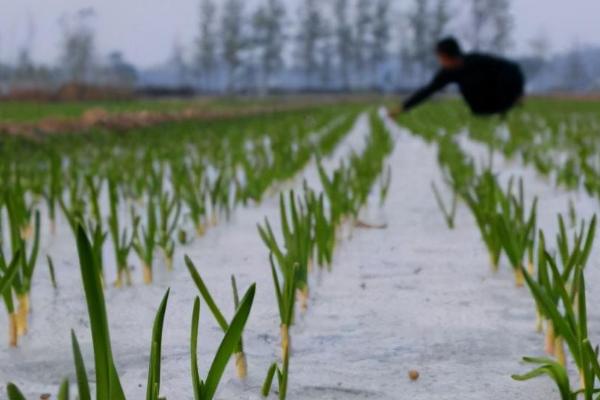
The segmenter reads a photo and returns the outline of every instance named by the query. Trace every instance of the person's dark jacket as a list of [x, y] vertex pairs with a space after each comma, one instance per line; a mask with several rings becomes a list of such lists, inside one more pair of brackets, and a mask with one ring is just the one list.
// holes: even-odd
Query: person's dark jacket
[[454, 83], [458, 84], [460, 92], [474, 114], [485, 115], [507, 112], [524, 95], [524, 77], [520, 67], [516, 63], [494, 56], [476, 53], [464, 55], [462, 65], [455, 69], [440, 69], [430, 84], [421, 89], [404, 102], [404, 110], [410, 110], [449, 84]]

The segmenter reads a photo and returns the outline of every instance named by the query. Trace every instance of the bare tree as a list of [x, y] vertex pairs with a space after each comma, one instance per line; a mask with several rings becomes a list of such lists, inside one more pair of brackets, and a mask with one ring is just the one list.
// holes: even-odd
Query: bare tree
[[301, 7], [299, 11], [300, 15], [299, 30], [296, 38], [297, 46], [298, 63], [303, 72], [308, 87], [312, 87], [315, 76], [319, 69], [319, 46], [323, 40], [325, 34], [326, 24], [317, 5], [317, 0], [306, 0]]
[[514, 19], [511, 10], [511, 4], [510, 0], [494, 0], [490, 6], [492, 17], [492, 24], [493, 30], [490, 43], [491, 47], [491, 50], [496, 51], [502, 54], [508, 51], [512, 44], [512, 31], [514, 27]]
[[6, 89], [7, 83], [9, 79], [10, 75], [10, 68], [2, 62], [2, 43], [2, 37], [0, 34], [0, 95], [2, 95]]
[[221, 30], [223, 57], [228, 69], [228, 74], [227, 91], [231, 92], [235, 84], [235, 76], [242, 63], [242, 52], [245, 45], [243, 35], [243, 2], [240, 0], [227, 0], [224, 6], [223, 15], [221, 22]]
[[199, 35], [195, 41], [196, 47], [196, 55], [195, 66], [202, 82], [202, 86], [206, 89], [210, 88], [212, 79], [217, 63], [217, 57], [216, 53], [217, 47], [217, 41], [215, 35], [215, 18], [217, 9], [215, 3], [211, 0], [201, 0], [200, 8], [199, 31]]
[[[430, 42], [428, 46], [431, 51], [437, 41], [441, 39], [447, 32], [451, 19], [449, 7], [449, 0], [437, 0], [431, 15], [430, 31]], [[431, 55], [428, 60], [430, 69], [435, 67], [435, 59]]]
[[590, 87], [590, 74], [584, 60], [582, 47], [578, 44], [574, 44], [572, 48], [569, 52], [564, 70], [564, 84], [566, 89], [570, 90], [583, 91]]
[[413, 64], [418, 67], [419, 71], [424, 72], [427, 67], [431, 65], [431, 55], [432, 51], [431, 46], [431, 15], [429, 11], [429, 0], [415, 0], [413, 6], [408, 15], [408, 25], [411, 36], [411, 46], [409, 50], [409, 58]]
[[190, 69], [186, 61], [185, 56], [185, 50], [183, 46], [176, 40], [173, 45], [169, 62], [175, 71], [177, 80], [177, 85], [181, 87], [188, 85], [188, 80]]
[[31, 56], [36, 32], [36, 24], [31, 14], [27, 15], [27, 28], [25, 40], [19, 49], [16, 65], [10, 74], [10, 85], [22, 88], [32, 88], [49, 87], [52, 82], [52, 74], [50, 69], [43, 65], [36, 65], [33, 61]]
[[137, 79], [137, 72], [135, 67], [126, 61], [121, 51], [111, 51], [108, 56], [108, 64], [105, 69], [105, 72], [107, 83], [120, 87], [128, 88], [133, 86]]
[[61, 65], [68, 79], [73, 82], [80, 83], [85, 82], [88, 78], [94, 63], [95, 39], [94, 31], [91, 25], [91, 21], [95, 16], [95, 12], [93, 8], [87, 8], [79, 10], [74, 16], [62, 15], [60, 22], [63, 32], [63, 48], [61, 58]]
[[533, 57], [535, 57], [541, 60], [546, 61], [550, 53], [552, 45], [546, 33], [540, 32], [535, 36], [530, 39], [528, 44]]
[[471, 32], [469, 32], [469, 40], [472, 46], [476, 50], [492, 51], [494, 52], [503, 53], [507, 51], [511, 45], [512, 41], [512, 32], [514, 21], [511, 11], [511, 5], [510, 0], [470, 0], [470, 18]]
[[354, 43], [354, 64], [359, 75], [362, 84], [364, 81], [365, 71], [368, 65], [369, 57], [368, 53], [372, 40], [371, 35], [372, 31], [371, 27], [373, 22], [372, 11], [372, 4], [371, 0], [358, 0], [356, 4], [355, 20], [354, 24], [355, 28]]
[[547, 36], [542, 31], [528, 41], [529, 55], [526, 55], [519, 58], [519, 63], [528, 81], [532, 81], [538, 77], [548, 63], [548, 59], [550, 48], [550, 43]]
[[488, 0], [470, 0], [470, 16], [471, 32], [469, 32], [469, 36], [473, 50], [481, 50], [484, 43], [484, 28], [488, 22], [488, 16], [486, 11]]
[[449, 0], [438, 0], [433, 11], [432, 21], [431, 28], [431, 38], [433, 42], [437, 41], [443, 37], [447, 32], [448, 26], [451, 20]]
[[374, 81], [378, 69], [386, 59], [388, 56], [389, 46], [391, 38], [391, 29], [389, 16], [391, 11], [390, 0], [377, 0], [375, 6], [373, 17], [373, 22], [371, 27], [372, 31], [373, 44], [372, 44], [369, 58], [369, 62], [371, 71], [371, 80]]
[[14, 72], [12, 82], [13, 85], [26, 86], [35, 85], [36, 69], [32, 60], [31, 56], [36, 30], [36, 26], [34, 21], [32, 15], [28, 13], [27, 18], [27, 31], [25, 41], [18, 51], [17, 62]]
[[259, 55], [259, 61], [262, 75], [261, 84], [261, 92], [268, 91], [273, 73], [282, 67], [284, 63], [283, 58], [283, 51], [285, 43], [284, 32], [284, 25], [285, 9], [280, 0], [266, 0], [266, 3], [260, 6], [256, 11], [253, 17], [254, 39], [254, 43]]
[[333, 29], [329, 20], [324, 20], [323, 25], [323, 35], [320, 47], [319, 48], [319, 74], [322, 87], [331, 88], [331, 84], [333, 79], [334, 65], [335, 44], [334, 40]]
[[30, 55], [29, 48], [25, 47], [18, 51], [19, 52], [14, 74], [14, 81], [21, 83], [31, 82], [34, 78], [35, 68]]
[[348, 0], [336, 0], [334, 4], [334, 11], [337, 16], [335, 31], [338, 62], [343, 89], [349, 89], [350, 79], [350, 65], [352, 60], [354, 41], [352, 29], [349, 20], [348, 12], [349, 4]]

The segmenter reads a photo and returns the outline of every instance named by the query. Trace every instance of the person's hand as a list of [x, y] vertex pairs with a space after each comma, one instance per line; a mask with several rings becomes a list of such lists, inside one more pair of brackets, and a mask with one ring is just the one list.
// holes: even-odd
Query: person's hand
[[388, 108], [387, 112], [389, 117], [393, 119], [394, 119], [403, 113], [403, 107], [401, 106], [395, 106], [397, 107], [392, 107]]

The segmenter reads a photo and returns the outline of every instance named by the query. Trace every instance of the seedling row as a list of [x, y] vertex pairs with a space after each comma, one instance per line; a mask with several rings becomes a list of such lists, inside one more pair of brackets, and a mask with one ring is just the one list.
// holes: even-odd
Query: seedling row
[[[121, 135], [102, 132], [41, 138], [39, 142], [21, 138], [5, 138], [1, 152], [5, 161], [0, 168], [4, 183], [0, 200], [0, 266], [9, 265], [14, 260], [19, 267], [10, 289], [2, 293], [9, 317], [10, 346], [17, 346], [19, 337], [27, 332], [31, 290], [42, 238], [55, 234], [57, 218], [65, 218], [75, 237], [78, 228], [82, 226], [93, 245], [97, 271], [103, 285], [128, 286], [133, 283], [132, 263], [138, 264], [143, 282], [150, 285], [157, 263], [171, 270], [175, 249], [202, 235], [221, 219], [227, 220], [236, 207], [260, 202], [266, 192], [289, 181], [310, 161], [313, 154], [329, 155], [353, 125], [358, 109], [352, 107], [341, 110], [311, 110], [278, 114], [268, 117], [251, 117], [202, 124], [182, 123], [129, 132]], [[47, 256], [54, 282], [61, 280], [53, 274], [51, 254]], [[106, 271], [107, 265], [114, 265], [115, 271]], [[107, 276], [115, 276], [115, 281], [107, 282]]]
[[[450, 196], [445, 197], [437, 186], [433, 185], [433, 195], [449, 228], [454, 228], [458, 200], [465, 204], [472, 215], [489, 256], [492, 269], [496, 272], [503, 256], [515, 273], [516, 286], [527, 286], [535, 302], [535, 329], [541, 334], [540, 347], [547, 357], [525, 357], [523, 361], [536, 367], [530, 373], [512, 376], [520, 381], [548, 375], [555, 382], [563, 400], [580, 398], [595, 399], [600, 391], [600, 365], [598, 359], [598, 349], [589, 339], [585, 272], [595, 240], [597, 220], [595, 216], [588, 220], [578, 221], [576, 211], [571, 204], [566, 215], [557, 215], [557, 237], [552, 241], [538, 226], [537, 215], [538, 199], [527, 200], [525, 185], [522, 179], [510, 178], [507, 185], [500, 184], [491, 159], [495, 151], [500, 150], [509, 158], [517, 156], [527, 164], [538, 156], [558, 161], [540, 169], [540, 159], [532, 163], [542, 175], [554, 174], [556, 184], [571, 189], [578, 189], [583, 185], [590, 196], [598, 195], [589, 183], [598, 171], [590, 166], [591, 153], [587, 149], [594, 149], [598, 141], [591, 133], [600, 120], [597, 110], [574, 111], [551, 113], [555, 104], [540, 104], [511, 116], [506, 120], [471, 120], [466, 126], [462, 123], [455, 104], [439, 104], [434, 117], [430, 118], [433, 107], [405, 122], [407, 126], [426, 140], [438, 145], [438, 159]], [[476, 160], [465, 152], [459, 144], [459, 135], [465, 128], [470, 138], [485, 144], [490, 150], [488, 160]], [[553, 158], [550, 149], [564, 149], [563, 159]], [[579, 383], [573, 386], [570, 371], [579, 375]]]
[[[237, 207], [258, 202], [270, 191], [279, 191], [312, 159], [316, 157], [322, 191], [313, 189], [305, 182], [299, 191], [286, 191], [280, 195], [281, 234], [275, 234], [267, 220], [259, 226], [259, 233], [271, 255], [265, 267], [271, 270], [281, 323], [281, 360], [269, 369], [262, 392], [267, 397], [276, 375], [279, 399], [286, 399], [291, 348], [291, 329], [298, 311], [306, 312], [309, 300], [309, 274], [314, 266], [331, 269], [342, 225], [352, 226], [374, 191], [382, 204], [390, 183], [389, 167], [386, 174], [385, 160], [393, 148], [393, 141], [376, 112], [370, 114], [370, 132], [362, 152], [352, 154], [332, 172], [327, 172], [320, 161], [331, 153], [352, 127], [361, 108], [345, 107], [340, 109], [277, 114], [266, 120], [256, 117], [214, 123], [198, 132], [198, 127], [187, 124], [148, 129], [117, 136], [102, 132], [86, 136], [44, 138], [41, 143], [15, 139], [4, 148], [9, 161], [1, 172], [9, 183], [4, 190], [0, 222], [3, 232], [0, 259], [0, 290], [9, 315], [10, 345], [17, 346], [19, 337], [27, 332], [31, 284], [39, 257], [41, 237], [55, 233], [57, 219], [64, 218], [75, 239], [92, 336], [95, 378], [89, 379], [76, 333], [72, 331], [72, 351], [78, 398], [89, 400], [94, 382], [97, 399], [126, 399], [113, 355], [104, 291], [108, 284], [123, 288], [135, 282], [130, 264], [134, 254], [140, 265], [144, 284], [152, 283], [154, 270], [160, 264], [171, 270], [177, 248], [202, 235], [220, 220], [226, 220]], [[232, 301], [236, 311], [229, 320], [215, 300], [192, 259], [186, 256], [185, 263], [199, 294], [191, 306], [190, 353], [191, 379], [195, 400], [212, 399], [230, 358], [234, 356], [237, 378], [244, 379], [248, 373], [242, 332], [251, 311], [256, 288], [252, 284], [241, 297], [235, 277], [231, 277]], [[169, 289], [158, 306], [151, 337], [146, 398], [159, 400], [161, 391], [161, 358], [163, 325], [168, 308]], [[224, 335], [205, 378], [200, 377], [197, 356], [197, 344], [202, 303], [206, 305]], [[106, 247], [112, 249], [115, 282], [108, 282]], [[47, 260], [53, 287], [60, 286], [61, 276], [56, 274], [52, 258], [48, 255]], [[19, 400], [25, 397], [16, 385], [7, 386], [9, 400]], [[69, 383], [66, 379], [58, 390], [57, 399], [69, 399]]]

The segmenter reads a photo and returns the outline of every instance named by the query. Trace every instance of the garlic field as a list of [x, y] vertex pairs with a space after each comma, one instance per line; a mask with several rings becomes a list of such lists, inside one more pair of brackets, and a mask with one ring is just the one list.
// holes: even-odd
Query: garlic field
[[561, 100], [533, 100], [504, 119], [473, 119], [454, 101], [435, 103], [392, 120], [374, 106], [336, 105], [209, 121], [180, 121], [120, 133], [98, 132], [32, 138], [2, 137], [2, 167], [0, 286], [4, 306], [0, 315], [0, 399], [36, 399], [45, 394], [58, 399], [286, 399], [549, 399], [595, 398], [600, 372], [596, 347], [600, 342], [596, 284], [599, 280], [595, 216], [600, 185], [597, 131], [600, 125], [598, 103]]

